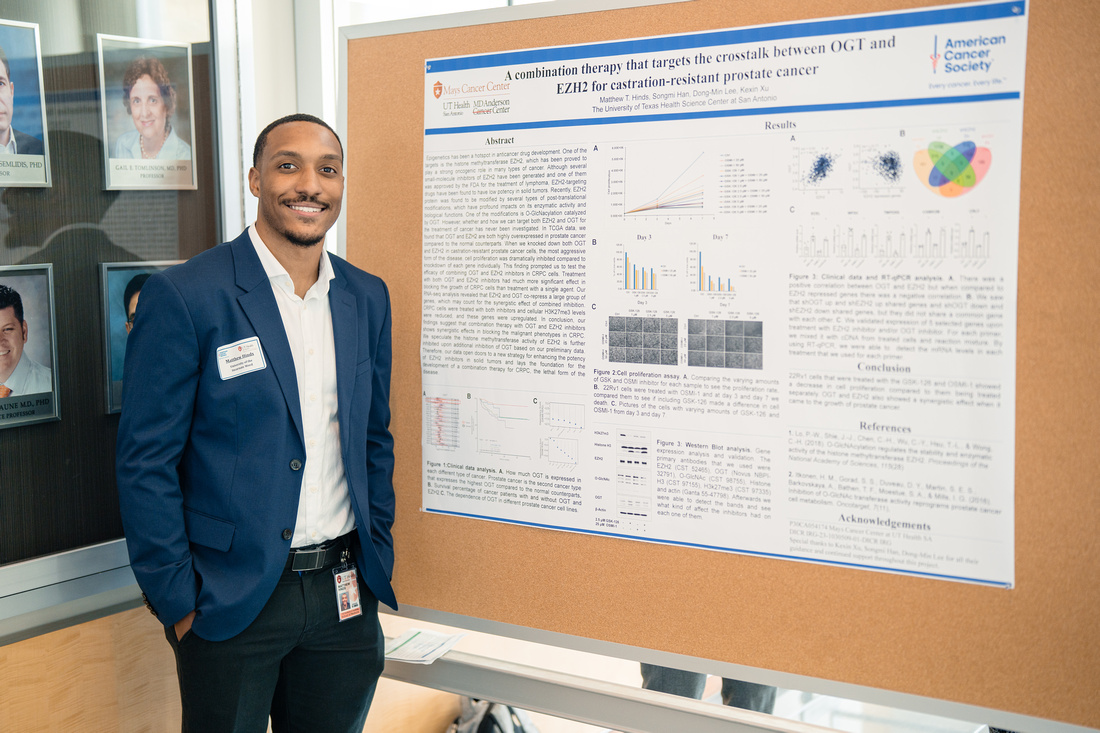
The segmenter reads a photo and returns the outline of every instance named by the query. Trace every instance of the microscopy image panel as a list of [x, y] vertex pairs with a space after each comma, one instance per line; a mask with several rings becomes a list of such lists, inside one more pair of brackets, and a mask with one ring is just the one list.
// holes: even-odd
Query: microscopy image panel
[[675, 365], [679, 363], [678, 340], [678, 319], [672, 318], [610, 316], [608, 320], [608, 361], [616, 363], [649, 364], [660, 365]]
[[688, 366], [697, 366], [746, 369], [763, 369], [763, 323], [759, 321], [725, 320], [718, 319], [689, 319]]

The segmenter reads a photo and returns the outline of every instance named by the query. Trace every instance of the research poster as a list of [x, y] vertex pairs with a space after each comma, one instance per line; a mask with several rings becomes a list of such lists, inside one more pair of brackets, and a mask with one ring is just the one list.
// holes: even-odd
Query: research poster
[[424, 93], [423, 306], [421, 357], [423, 396], [423, 506], [426, 511], [625, 538], [1009, 587], [1014, 584], [1014, 469], [1017, 264], [1026, 29], [1025, 2], [957, 6], [426, 61]]

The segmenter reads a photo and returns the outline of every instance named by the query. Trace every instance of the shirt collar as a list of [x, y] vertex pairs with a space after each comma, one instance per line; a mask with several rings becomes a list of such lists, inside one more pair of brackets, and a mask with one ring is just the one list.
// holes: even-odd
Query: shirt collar
[[26, 384], [29, 374], [31, 368], [29, 364], [30, 360], [24, 347], [24, 350], [15, 368], [3, 384], [12, 390], [13, 395], [22, 395], [26, 393]]
[[[248, 230], [250, 238], [264, 270], [273, 286], [279, 288], [296, 297], [292, 280], [287, 271], [275, 257], [261, 239], [254, 223]], [[326, 250], [322, 247], [317, 281], [309, 288], [303, 301], [316, 297], [327, 297], [330, 282], [334, 277], [334, 273]]]

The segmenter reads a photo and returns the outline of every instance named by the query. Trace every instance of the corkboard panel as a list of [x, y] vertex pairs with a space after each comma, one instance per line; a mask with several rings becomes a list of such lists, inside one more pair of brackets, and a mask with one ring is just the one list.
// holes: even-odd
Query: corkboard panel
[[695, 2], [350, 40], [347, 48], [348, 258], [385, 278], [392, 290], [394, 327], [393, 428], [396, 435], [398, 508], [396, 589], [402, 603], [484, 619], [974, 705], [1100, 728], [1100, 491], [1100, 415], [1095, 360], [1100, 351], [1100, 260], [1094, 235], [1100, 228], [1100, 154], [1095, 121], [1100, 113], [1100, 46], [1092, 35], [1100, 25], [1100, 6], [1085, 0], [1029, 3], [1019, 278], [1016, 486], [1016, 587], [1011, 590], [665, 546], [435, 515], [421, 512], [421, 393], [419, 371], [423, 125], [422, 90], [424, 59], [921, 7], [928, 4], [890, 0], [823, 0], [777, 3], [738, 0], [699, 0]]

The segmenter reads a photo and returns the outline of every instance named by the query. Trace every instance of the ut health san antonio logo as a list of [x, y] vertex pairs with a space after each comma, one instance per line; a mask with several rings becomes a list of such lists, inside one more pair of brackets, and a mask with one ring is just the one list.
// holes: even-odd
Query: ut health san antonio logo
[[437, 81], [433, 86], [433, 91], [435, 98], [439, 99], [443, 92], [443, 86], [441, 82]]
[[936, 73], [938, 62], [941, 58], [941, 56], [938, 52], [938, 36], [934, 36], [934, 45], [933, 52], [930, 56], [932, 63], [932, 67], [933, 73]]

